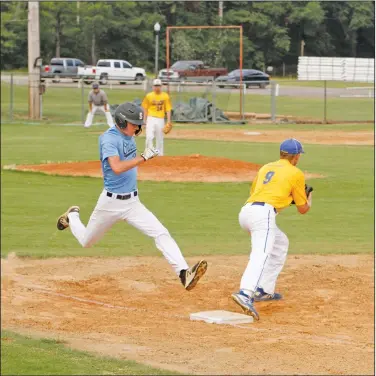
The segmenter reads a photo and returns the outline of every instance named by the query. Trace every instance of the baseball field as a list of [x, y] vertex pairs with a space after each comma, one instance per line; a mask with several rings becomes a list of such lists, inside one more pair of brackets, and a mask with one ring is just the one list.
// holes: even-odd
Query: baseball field
[[[108, 128], [104, 125], [94, 125], [89, 130], [77, 125], [61, 125], [77, 120], [78, 108], [61, 103], [61, 94], [51, 98], [58, 113], [55, 118], [50, 104], [50, 122], [24, 124], [21, 119], [1, 124], [2, 188], [2, 286], [2, 374], [199, 374], [374, 374], [374, 357], [374, 129], [372, 124], [297, 125], [293, 124], [217, 125], [176, 125], [165, 141], [165, 157], [150, 161], [152, 168], [140, 167], [140, 199], [168, 228], [190, 263], [204, 257], [209, 263], [207, 274], [192, 292], [186, 292], [151, 240], [124, 223], [117, 224], [93, 248], [81, 248], [68, 230], [59, 233], [56, 228], [56, 218], [71, 205], [80, 205], [82, 219], [86, 223], [102, 189], [98, 159], [98, 136]], [[250, 183], [258, 166], [278, 158], [279, 143], [290, 136], [303, 142], [306, 151], [299, 164], [314, 190], [312, 211], [302, 217], [293, 206], [277, 216], [278, 225], [290, 238], [289, 257], [276, 287], [285, 296], [282, 301], [256, 304], [261, 317], [258, 323], [236, 326], [218, 325], [189, 321], [190, 313], [208, 310], [239, 311], [229, 296], [237, 289], [249, 256], [250, 240], [238, 225], [238, 212], [248, 196]], [[144, 135], [137, 138], [138, 151], [144, 150]], [[298, 104], [293, 111], [304, 111]], [[19, 104], [28, 105], [20, 99]]]

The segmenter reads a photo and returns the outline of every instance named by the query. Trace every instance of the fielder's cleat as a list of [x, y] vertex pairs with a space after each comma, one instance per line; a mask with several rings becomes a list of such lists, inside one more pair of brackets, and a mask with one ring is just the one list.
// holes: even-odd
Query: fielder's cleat
[[76, 212], [79, 213], [79, 209], [80, 210], [78, 206], [72, 206], [63, 214], [59, 217], [57, 223], [57, 227], [59, 230], [63, 230], [69, 227], [69, 221], [68, 214], [72, 212]]
[[255, 302], [259, 302], [275, 300], [280, 300], [282, 299], [282, 295], [278, 293], [269, 294], [265, 292], [262, 288], [258, 287], [254, 296], [254, 300]]
[[196, 264], [192, 267], [186, 270], [181, 270], [179, 277], [185, 289], [189, 291], [193, 289], [196, 285], [199, 280], [205, 273], [207, 269], [207, 263], [205, 260], [201, 260]]
[[259, 315], [254, 306], [253, 305], [253, 299], [251, 298], [241, 290], [237, 293], [235, 293], [231, 295], [231, 296], [235, 303], [236, 303], [242, 308], [244, 313], [250, 316], [254, 316], [252, 317], [256, 320], [259, 320]]

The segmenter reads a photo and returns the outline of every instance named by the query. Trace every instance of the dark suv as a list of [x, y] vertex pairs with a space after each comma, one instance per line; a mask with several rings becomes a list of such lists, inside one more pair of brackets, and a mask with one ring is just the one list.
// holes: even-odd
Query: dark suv
[[[261, 88], [265, 88], [269, 83], [270, 79], [269, 75], [261, 71], [252, 69], [242, 69], [242, 82], [248, 88], [252, 86], [257, 86]], [[240, 69], [232, 71], [227, 75], [218, 77], [215, 82], [218, 83], [219, 88], [231, 87], [231, 84], [235, 84], [234, 87], [240, 83]], [[226, 84], [221, 86], [221, 83]]]
[[74, 58], [52, 58], [49, 65], [43, 66], [41, 70], [41, 79], [52, 78], [54, 82], [59, 82], [61, 78], [71, 78], [75, 81], [78, 80], [77, 71], [78, 73], [78, 67], [84, 67], [85, 65], [81, 60]]

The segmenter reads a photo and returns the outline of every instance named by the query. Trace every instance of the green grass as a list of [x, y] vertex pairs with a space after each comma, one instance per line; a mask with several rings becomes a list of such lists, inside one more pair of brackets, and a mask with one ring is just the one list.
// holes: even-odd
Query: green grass
[[359, 123], [353, 124], [349, 123], [345, 124], [300, 124], [282, 123], [278, 124], [272, 123], [246, 124], [242, 125], [224, 124], [209, 124], [179, 123], [179, 129], [193, 129], [202, 130], [207, 129], [240, 130], [245, 132], [248, 131], [259, 131], [274, 130], [278, 131], [283, 130], [290, 130], [291, 132], [298, 131], [317, 131], [321, 132], [330, 131], [374, 131], [374, 123]]
[[2, 69], [1, 74], [12, 74], [10, 73], [19, 74], [24, 74], [22, 75], [28, 74], [28, 67], [22, 67], [24, 68], [9, 69], [7, 70], [3, 70]]
[[[84, 87], [83, 94], [81, 88], [48, 87], [42, 99], [43, 105], [43, 116], [46, 120], [65, 123], [76, 122], [81, 122], [82, 116], [82, 102], [84, 105], [84, 116], [86, 116], [88, 109], [87, 99], [91, 88], [89, 85]], [[28, 90], [27, 86], [20, 86], [14, 85], [14, 120], [27, 119], [28, 113]], [[143, 90], [128, 90], [120, 88], [114, 89], [106, 89], [111, 104], [120, 103], [129, 100], [131, 101], [137, 98], [142, 100], [145, 94]], [[10, 94], [10, 84], [1, 82], [1, 112], [3, 120], [9, 120]]]
[[[303, 81], [291, 78], [275, 77], [273, 75], [272, 80], [277, 82], [282, 86], [287, 86], [310, 87], [319, 87], [324, 88], [324, 81]], [[374, 87], [373, 83], [356, 82], [332, 81], [326, 81], [327, 88], [337, 88], [358, 87]]]
[[171, 372], [154, 368], [139, 364], [133, 361], [122, 360], [96, 356], [80, 351], [73, 350], [67, 347], [62, 343], [58, 341], [47, 339], [35, 339], [28, 337], [19, 335], [9, 331], [2, 331], [1, 336], [1, 375], [110, 375], [156, 375], [177, 374]]
[[[46, 92], [43, 96], [43, 115], [48, 121], [61, 123], [82, 122], [82, 96], [80, 88], [48, 87]], [[374, 98], [327, 98], [327, 120], [339, 121], [370, 121], [374, 119]], [[277, 114], [311, 118], [321, 121], [324, 119], [324, 98], [289, 97], [279, 96], [277, 100]], [[27, 119], [28, 109], [28, 90], [26, 86], [18, 86], [14, 85], [14, 120]], [[257, 95], [250, 93], [245, 98], [245, 112], [271, 113], [271, 103], [270, 96]], [[120, 103], [127, 100], [142, 99], [144, 95], [143, 90], [128, 90], [126, 88], [106, 89], [111, 104]], [[224, 111], [239, 111], [239, 94], [236, 90], [232, 92], [218, 92], [217, 96], [216, 105]], [[10, 91], [9, 84], [1, 83], [1, 112], [3, 120], [9, 120]], [[171, 93], [173, 102], [187, 101], [194, 96], [202, 97], [204, 93], [184, 92], [182, 93]], [[87, 96], [91, 87], [87, 86], [84, 91], [83, 100], [85, 117], [87, 110]], [[105, 117], [96, 117], [100, 119], [103, 123]], [[211, 100], [210, 93], [207, 99]]]
[[[102, 179], [47, 176], [42, 174], [2, 171], [2, 256], [12, 251], [24, 256], [41, 257], [83, 255], [159, 255], [152, 241], [125, 224], [119, 223], [108, 233], [100, 243], [89, 249], [82, 249], [69, 232], [58, 232], [55, 227], [56, 217], [71, 204], [79, 204], [82, 209], [82, 218], [86, 223], [102, 188]], [[324, 175], [326, 179], [314, 179], [310, 182], [315, 188], [313, 211], [305, 216], [298, 215], [292, 207], [278, 217], [278, 221], [291, 239], [291, 253], [350, 253], [373, 252], [373, 147], [305, 145], [306, 152], [301, 161], [301, 169]], [[219, 254], [248, 254], [249, 241], [238, 225], [237, 218], [239, 210], [248, 195], [249, 183], [230, 184], [174, 183], [140, 182], [139, 186], [142, 201], [154, 212], [169, 229], [186, 255]], [[38, 163], [48, 160], [54, 161], [73, 160], [97, 160], [97, 135], [76, 127], [38, 126], [18, 125], [15, 133], [13, 125], [3, 125], [2, 150], [3, 164]], [[168, 140], [166, 148], [169, 155], [185, 155], [194, 153], [250, 161], [263, 164], [277, 157], [278, 146], [274, 144], [177, 140]], [[138, 149], [143, 150], [144, 138], [138, 140]]]
[[[116, 224], [97, 245], [88, 249], [81, 248], [68, 229], [62, 233], [56, 229], [56, 219], [70, 204], [80, 204], [83, 222], [88, 220], [102, 187], [102, 179], [66, 177], [2, 170], [1, 244], [2, 258], [11, 252], [32, 258], [79, 256], [127, 256], [160, 255], [151, 240], [124, 223]], [[312, 211], [304, 216], [298, 215], [292, 206], [277, 217], [279, 225], [290, 239], [290, 253], [304, 254], [309, 253], [371, 253], [374, 249], [374, 196], [373, 183], [374, 171], [372, 147], [305, 145], [306, 153], [301, 159], [300, 168], [325, 175], [324, 179], [309, 180], [315, 188]], [[141, 200], [167, 226], [186, 256], [249, 254], [249, 238], [238, 226], [238, 212], [248, 196], [249, 183], [173, 183], [139, 182]], [[73, 350], [58, 341], [25, 337], [3, 330], [1, 375], [104, 374], [167, 374], [167, 372], [133, 362], [100, 357]], [[105, 131], [106, 126], [86, 130], [81, 127], [46, 125], [25, 125], [15, 123], [1, 125], [1, 142], [2, 164], [40, 163], [45, 161], [98, 160], [98, 131]], [[278, 145], [271, 143], [225, 142], [182, 140], [169, 139], [165, 144], [168, 155], [185, 155], [194, 153], [250, 161], [262, 164], [278, 157]], [[257, 129], [291, 129], [291, 133], [298, 129], [333, 130], [373, 129], [370, 125], [324, 125], [258, 125]], [[190, 128], [227, 128], [231, 126], [205, 125]], [[137, 138], [138, 149], [143, 150], [144, 138]], [[242, 129], [255, 129], [253, 125]]]

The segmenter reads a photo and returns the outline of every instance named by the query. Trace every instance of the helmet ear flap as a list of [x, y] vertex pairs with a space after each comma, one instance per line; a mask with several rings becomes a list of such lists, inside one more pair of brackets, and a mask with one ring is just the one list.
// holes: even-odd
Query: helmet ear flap
[[128, 123], [125, 119], [124, 123], [123, 123], [120, 125], [118, 126], [122, 129], [126, 129], [128, 124]]
[[136, 137], [137, 136], [142, 133], [142, 127], [140, 124], [136, 132], [135, 133]]

